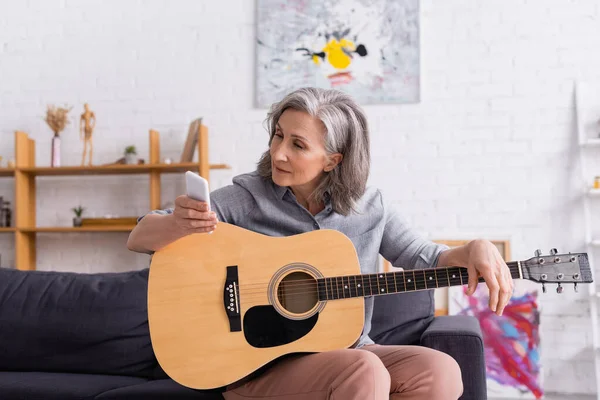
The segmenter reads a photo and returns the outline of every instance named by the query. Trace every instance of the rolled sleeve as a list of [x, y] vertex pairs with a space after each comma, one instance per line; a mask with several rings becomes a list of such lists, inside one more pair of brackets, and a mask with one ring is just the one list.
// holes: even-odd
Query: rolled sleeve
[[174, 209], [172, 208], [168, 208], [166, 209], [161, 209], [153, 210], [143, 215], [138, 217], [136, 223], [138, 223], [147, 215], [152, 214], [165, 215], [172, 214]]
[[382, 197], [382, 205], [384, 208], [384, 226], [380, 250], [380, 254], [395, 267], [400, 267], [406, 269], [421, 269], [432, 268], [436, 266], [441, 253], [450, 247], [433, 242], [422, 237], [418, 234], [410, 227], [405, 219], [394, 205], [385, 203]]

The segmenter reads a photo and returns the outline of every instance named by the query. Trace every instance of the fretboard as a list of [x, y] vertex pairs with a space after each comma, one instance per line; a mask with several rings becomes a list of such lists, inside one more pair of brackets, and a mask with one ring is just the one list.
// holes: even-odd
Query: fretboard
[[[456, 267], [440, 267], [431, 269], [411, 270], [373, 274], [366, 274], [331, 277], [317, 279], [317, 286], [319, 301], [372, 296], [431, 289], [468, 284], [468, 272], [466, 268]], [[520, 278], [518, 263], [509, 261], [508, 266], [514, 279]], [[484, 278], [479, 278], [479, 282], [484, 282]]]

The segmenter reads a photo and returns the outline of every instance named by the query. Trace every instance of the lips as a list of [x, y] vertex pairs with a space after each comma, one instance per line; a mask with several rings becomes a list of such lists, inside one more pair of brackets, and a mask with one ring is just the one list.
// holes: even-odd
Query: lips
[[283, 173], [289, 173], [289, 171], [284, 170], [276, 166], [275, 167], [275, 168], [278, 172]]

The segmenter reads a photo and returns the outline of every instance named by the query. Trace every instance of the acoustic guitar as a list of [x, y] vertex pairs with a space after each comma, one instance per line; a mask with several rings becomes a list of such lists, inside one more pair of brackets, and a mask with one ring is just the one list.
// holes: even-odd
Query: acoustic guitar
[[[449, 267], [361, 275], [356, 249], [348, 237], [336, 230], [319, 230], [286, 237], [269, 237], [226, 223], [220, 223], [212, 234], [192, 234], [173, 242], [154, 254], [151, 262], [148, 287], [148, 313], [151, 341], [159, 363], [166, 373], [179, 384], [196, 389], [211, 389], [225, 386], [245, 377], [271, 361], [290, 353], [321, 352], [353, 346], [360, 337], [364, 322], [364, 297], [416, 291], [468, 284], [467, 268]], [[541, 283], [558, 283], [560, 292], [565, 283], [592, 283], [592, 276], [586, 253], [559, 254], [553, 249], [549, 255], [538, 254], [529, 260], [508, 263], [513, 279], [526, 279]]]

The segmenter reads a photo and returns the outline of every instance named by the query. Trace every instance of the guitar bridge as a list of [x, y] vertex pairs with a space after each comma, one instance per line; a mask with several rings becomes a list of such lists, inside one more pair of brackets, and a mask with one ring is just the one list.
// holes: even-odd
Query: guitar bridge
[[224, 289], [224, 303], [225, 311], [228, 317], [231, 332], [236, 332], [241, 331], [240, 302], [239, 293], [238, 266], [228, 266], [227, 271]]

